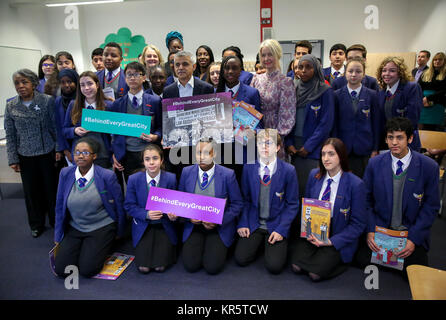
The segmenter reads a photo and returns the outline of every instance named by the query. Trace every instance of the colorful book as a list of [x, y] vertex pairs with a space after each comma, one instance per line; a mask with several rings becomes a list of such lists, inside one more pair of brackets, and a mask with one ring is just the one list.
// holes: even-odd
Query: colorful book
[[111, 280], [116, 280], [124, 271], [131, 263], [134, 259], [134, 256], [115, 252], [104, 262], [104, 266], [99, 274], [92, 278], [98, 279]]
[[376, 226], [375, 229], [375, 236], [374, 240], [376, 244], [380, 249], [379, 252], [372, 252], [371, 263], [372, 263], [392, 268], [402, 270], [404, 265], [404, 258], [399, 258], [395, 255], [405, 248], [407, 240], [408, 231], [400, 231], [392, 230]]
[[263, 114], [256, 110], [254, 106], [241, 101], [242, 102], [233, 102], [233, 114], [234, 136], [234, 140], [246, 145], [248, 140], [247, 136], [244, 134], [244, 130], [249, 129], [254, 130], [257, 126], [263, 116]]
[[302, 201], [301, 233], [300, 236], [303, 238], [307, 238], [311, 235], [315, 236], [319, 240], [328, 243], [328, 239], [330, 231], [331, 209], [331, 203], [328, 201], [307, 198], [303, 198]]

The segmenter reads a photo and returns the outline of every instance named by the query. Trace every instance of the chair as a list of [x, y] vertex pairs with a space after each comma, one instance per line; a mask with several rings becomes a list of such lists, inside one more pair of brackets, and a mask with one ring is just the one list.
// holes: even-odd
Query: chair
[[441, 270], [420, 265], [411, 265], [407, 267], [407, 272], [411, 291], [413, 300], [446, 300], [446, 271]]

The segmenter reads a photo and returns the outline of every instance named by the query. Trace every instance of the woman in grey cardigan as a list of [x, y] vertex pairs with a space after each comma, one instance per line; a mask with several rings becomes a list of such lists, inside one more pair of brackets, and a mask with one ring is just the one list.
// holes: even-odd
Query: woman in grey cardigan
[[37, 75], [29, 69], [21, 69], [14, 73], [12, 77], [14, 85], [18, 95], [6, 103], [4, 125], [6, 133], [8, 161], [9, 166], [16, 172], [20, 172], [24, 191], [29, 223], [33, 237], [37, 237], [45, 230], [45, 213], [48, 212], [49, 224], [54, 227], [55, 211], [55, 198], [57, 187], [55, 167], [56, 130], [54, 108], [54, 98], [39, 92], [35, 90], [39, 82]]

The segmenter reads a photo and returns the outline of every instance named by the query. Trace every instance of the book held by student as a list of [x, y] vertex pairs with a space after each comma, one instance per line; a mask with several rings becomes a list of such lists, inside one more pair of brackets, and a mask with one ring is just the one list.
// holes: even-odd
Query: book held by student
[[307, 198], [303, 198], [302, 201], [301, 233], [301, 238], [307, 238], [311, 235], [315, 236], [319, 240], [328, 243], [328, 238], [330, 230], [331, 208], [331, 203], [328, 201]]
[[402, 270], [404, 265], [404, 259], [397, 257], [398, 252], [404, 249], [407, 241], [408, 231], [402, 231], [392, 230], [376, 226], [375, 229], [375, 235], [374, 240], [379, 248], [379, 252], [372, 252], [371, 263], [373, 263], [400, 270]]

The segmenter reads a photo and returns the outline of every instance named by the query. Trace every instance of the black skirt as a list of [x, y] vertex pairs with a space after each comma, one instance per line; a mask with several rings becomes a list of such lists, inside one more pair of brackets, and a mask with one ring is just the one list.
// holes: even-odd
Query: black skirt
[[135, 263], [137, 267], [146, 267], [150, 268], [163, 267], [167, 267], [176, 262], [176, 252], [175, 245], [171, 242], [166, 233], [162, 224], [150, 224], [147, 228], [141, 239], [135, 249]]

